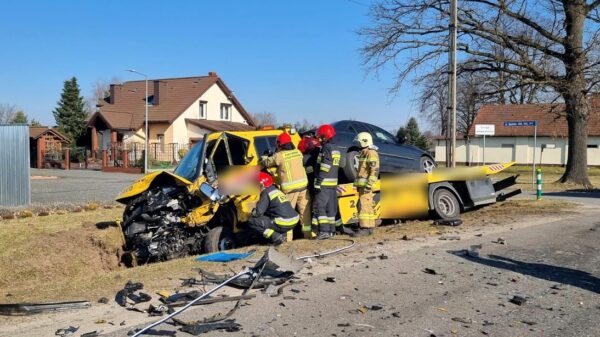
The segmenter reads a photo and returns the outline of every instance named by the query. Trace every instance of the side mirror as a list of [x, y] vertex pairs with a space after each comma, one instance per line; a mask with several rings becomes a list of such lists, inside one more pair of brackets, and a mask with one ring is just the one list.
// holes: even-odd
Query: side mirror
[[214, 202], [220, 200], [220, 196], [218, 190], [212, 187], [210, 184], [206, 183], [202, 183], [200, 187], [200, 192], [206, 197], [210, 200]]

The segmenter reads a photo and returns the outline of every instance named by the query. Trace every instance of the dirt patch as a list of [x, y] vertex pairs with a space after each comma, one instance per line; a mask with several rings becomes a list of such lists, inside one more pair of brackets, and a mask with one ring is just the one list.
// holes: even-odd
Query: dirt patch
[[52, 180], [59, 179], [59, 177], [57, 176], [30, 176], [30, 179], [33, 180]]

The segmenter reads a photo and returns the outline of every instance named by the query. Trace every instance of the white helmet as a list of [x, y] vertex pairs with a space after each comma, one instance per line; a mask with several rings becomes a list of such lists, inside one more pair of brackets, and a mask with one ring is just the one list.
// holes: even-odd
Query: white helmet
[[354, 140], [356, 142], [363, 148], [374, 145], [373, 144], [373, 140], [371, 134], [367, 132], [361, 132], [360, 131]]

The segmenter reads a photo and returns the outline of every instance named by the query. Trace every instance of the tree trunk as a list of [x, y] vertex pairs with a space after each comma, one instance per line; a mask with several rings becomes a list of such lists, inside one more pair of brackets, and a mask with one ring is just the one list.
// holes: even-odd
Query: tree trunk
[[585, 86], [584, 68], [587, 60], [583, 45], [584, 25], [588, 9], [584, 0], [562, 0], [565, 12], [565, 28], [566, 34], [564, 46], [565, 50], [564, 56], [565, 72], [565, 78], [559, 89], [565, 101], [566, 117], [567, 117], [569, 146], [566, 170], [559, 182], [581, 184], [588, 188], [592, 187], [587, 171], [587, 124], [589, 112], [589, 105], [587, 101]]

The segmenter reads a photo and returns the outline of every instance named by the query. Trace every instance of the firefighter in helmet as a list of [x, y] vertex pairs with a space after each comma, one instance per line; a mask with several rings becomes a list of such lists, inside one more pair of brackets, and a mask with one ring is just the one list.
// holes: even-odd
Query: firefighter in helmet
[[323, 124], [317, 130], [316, 136], [321, 143], [321, 148], [318, 156], [314, 174], [315, 178], [314, 187], [315, 195], [313, 203], [313, 215], [312, 224], [317, 228], [317, 239], [327, 239], [333, 236], [336, 231], [336, 217], [338, 205], [337, 198], [338, 174], [341, 156], [340, 152], [334, 149], [331, 143], [332, 139], [335, 135], [335, 130], [330, 124]]
[[261, 234], [275, 245], [279, 245], [287, 240], [287, 232], [292, 229], [298, 224], [300, 217], [298, 213], [294, 210], [284, 193], [274, 186], [272, 176], [267, 173], [259, 172], [257, 178], [260, 191], [260, 198], [252, 212], [249, 221], [249, 227]]
[[277, 150], [274, 155], [264, 158], [262, 163], [265, 168], [275, 167], [279, 178], [280, 186], [281, 191], [285, 194], [292, 207], [298, 211], [300, 215], [300, 221], [303, 226], [310, 226], [310, 220], [311, 212], [308, 206], [310, 197], [307, 191], [308, 183], [308, 178], [303, 163], [303, 155], [299, 150], [295, 148], [290, 135], [285, 132], [277, 136]]
[[376, 225], [377, 216], [375, 212], [374, 195], [372, 188], [378, 179], [380, 164], [378, 152], [378, 148], [373, 144], [373, 140], [371, 134], [367, 132], [361, 132], [356, 136], [355, 140], [361, 148], [359, 156], [359, 163], [357, 175], [354, 184], [358, 191], [359, 195], [358, 213], [359, 221], [359, 228], [352, 236], [365, 236], [372, 235], [373, 229]]

